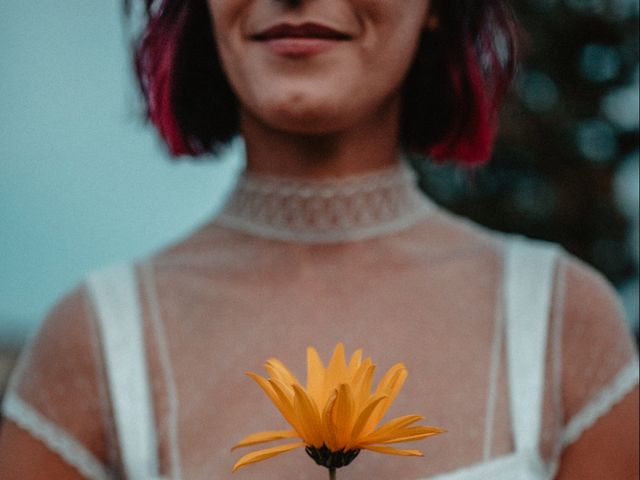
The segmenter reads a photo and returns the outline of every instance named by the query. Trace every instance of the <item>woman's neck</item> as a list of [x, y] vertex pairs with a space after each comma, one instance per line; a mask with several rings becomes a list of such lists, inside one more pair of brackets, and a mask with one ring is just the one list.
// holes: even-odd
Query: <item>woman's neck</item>
[[398, 129], [399, 108], [394, 105], [352, 128], [342, 132], [317, 135], [306, 135], [294, 134], [274, 129], [247, 113], [241, 114], [241, 125], [246, 148], [246, 167], [248, 172], [257, 174], [316, 179], [357, 175], [370, 171], [383, 169], [398, 163], [399, 159], [398, 138]]

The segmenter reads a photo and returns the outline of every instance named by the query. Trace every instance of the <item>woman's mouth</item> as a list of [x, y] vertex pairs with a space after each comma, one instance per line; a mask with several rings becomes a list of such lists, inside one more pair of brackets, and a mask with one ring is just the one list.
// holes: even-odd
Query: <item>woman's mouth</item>
[[306, 23], [295, 25], [285, 23], [281, 23], [268, 28], [252, 36], [252, 40], [263, 43], [268, 49], [277, 54], [290, 57], [300, 57], [318, 54], [334, 47], [343, 42], [351, 40], [351, 35], [317, 23]]

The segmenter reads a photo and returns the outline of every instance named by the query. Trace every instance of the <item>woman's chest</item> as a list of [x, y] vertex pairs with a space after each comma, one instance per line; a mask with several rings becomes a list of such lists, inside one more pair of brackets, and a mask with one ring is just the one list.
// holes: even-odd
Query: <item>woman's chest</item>
[[[349, 353], [360, 347], [376, 364], [375, 384], [389, 367], [402, 361], [410, 373], [388, 416], [419, 414], [426, 417], [426, 423], [447, 429], [447, 434], [410, 446], [423, 449], [426, 458], [403, 458], [366, 452], [340, 473], [343, 478], [396, 478], [417, 479], [452, 470], [509, 452], [511, 447], [506, 402], [506, 375], [499, 359], [503, 356], [496, 279], [490, 276], [456, 296], [446, 288], [429, 286], [423, 275], [403, 270], [387, 277], [358, 275], [352, 277], [302, 276], [293, 282], [276, 278], [273, 282], [196, 282], [164, 292], [154, 328], [163, 330], [165, 345], [156, 344], [156, 353], [165, 360], [154, 365], [158, 393], [172, 391], [173, 401], [160, 400], [161, 443], [167, 457], [179, 458], [186, 478], [225, 478], [243, 451], [229, 452], [233, 445], [250, 433], [289, 427], [266, 396], [244, 372], [264, 373], [261, 365], [272, 356], [283, 361], [304, 385], [307, 346], [315, 346], [326, 363], [336, 343], [343, 342]], [[328, 474], [300, 449], [238, 471], [233, 478], [325, 478]]]
[[[396, 328], [381, 334], [374, 321], [354, 337], [347, 329], [337, 327], [331, 341], [322, 336], [315, 341], [313, 325], [301, 325], [288, 324], [285, 328], [248, 335], [230, 330], [217, 342], [191, 341], [191, 349], [175, 356], [170, 377], [156, 378], [164, 397], [171, 383], [174, 399], [157, 401], [159, 407], [160, 440], [167, 459], [180, 457], [185, 479], [230, 478], [231, 467], [243, 454], [261, 447], [257, 446], [231, 452], [230, 448], [247, 435], [260, 431], [289, 429], [289, 425], [256, 383], [244, 374], [248, 371], [264, 374], [262, 365], [267, 358], [276, 357], [288, 365], [303, 385], [306, 380], [306, 346], [315, 345], [325, 363], [337, 341], [345, 341], [348, 353], [360, 347], [373, 358], [376, 369], [373, 388], [387, 369], [397, 362], [404, 362], [409, 372], [408, 379], [385, 418], [417, 413], [427, 419], [422, 423], [447, 429], [446, 434], [405, 446], [422, 450], [425, 458], [406, 458], [363, 452], [338, 478], [355, 479], [418, 479], [477, 463], [486, 455], [495, 456], [511, 451], [511, 444], [507, 411], [506, 376], [501, 368], [492, 392], [490, 386], [491, 352], [469, 344], [459, 352], [450, 343], [442, 342], [438, 335], [422, 331], [422, 340], [413, 333], [398, 335], [405, 326], [397, 321]], [[233, 475], [237, 479], [327, 478], [326, 470], [316, 465], [301, 448], [272, 459], [249, 466]]]

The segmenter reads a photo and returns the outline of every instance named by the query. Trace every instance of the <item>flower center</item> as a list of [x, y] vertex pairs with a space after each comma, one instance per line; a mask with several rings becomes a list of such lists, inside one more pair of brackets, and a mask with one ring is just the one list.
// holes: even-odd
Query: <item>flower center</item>
[[305, 449], [308, 455], [319, 465], [328, 468], [340, 468], [348, 465], [357, 457], [361, 450], [348, 450], [346, 451], [342, 450], [334, 452], [330, 450], [325, 444], [320, 448], [316, 448], [308, 445]]

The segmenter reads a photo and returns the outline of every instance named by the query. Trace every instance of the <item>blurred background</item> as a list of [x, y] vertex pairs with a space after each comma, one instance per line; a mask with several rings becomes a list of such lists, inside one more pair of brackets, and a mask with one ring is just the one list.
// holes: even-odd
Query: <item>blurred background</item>
[[[106, 264], [142, 256], [183, 235], [216, 213], [241, 167], [241, 145], [235, 144], [215, 162], [170, 162], [154, 133], [139, 120], [140, 106], [129, 67], [128, 46], [119, 1], [76, 0], [32, 3], [15, 0], [3, 0], [0, 4], [0, 284], [0, 394], [17, 353], [54, 301], [84, 278], [88, 272]], [[495, 158], [487, 167], [470, 172], [413, 158], [424, 188], [438, 203], [493, 228], [554, 241], [602, 271], [620, 291], [633, 329], [638, 333], [639, 191], [639, 125], [638, 0], [512, 0], [526, 32], [522, 67], [504, 110]]]

